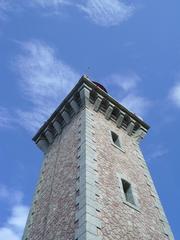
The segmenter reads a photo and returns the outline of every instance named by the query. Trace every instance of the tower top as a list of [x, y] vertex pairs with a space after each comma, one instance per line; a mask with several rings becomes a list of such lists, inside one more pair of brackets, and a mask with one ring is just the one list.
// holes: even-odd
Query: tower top
[[80, 80], [34, 137], [36, 144], [45, 154], [42, 169], [23, 237], [23, 240], [60, 240], [74, 239], [83, 240], [124, 239], [132, 239], [136, 240], [143, 239], [174, 240], [173, 236], [153, 183], [139, 146], [138, 145], [139, 141], [146, 133], [149, 127], [144, 121], [132, 113], [113, 98], [105, 91], [106, 89], [100, 84], [90, 81], [87, 76], [82, 76]]
[[107, 93], [108, 93], [108, 92], [104, 86], [97, 82], [93, 81], [92, 81], [95, 85]]
[[[86, 75], [83, 75], [71, 91], [65, 98], [55, 111], [39, 130], [33, 139], [36, 143], [40, 149], [44, 151], [44, 144], [47, 146], [52, 143], [54, 139], [70, 121], [73, 116], [78, 113], [81, 108], [90, 103], [94, 105], [94, 111], [100, 111], [104, 114], [106, 119], [114, 121], [118, 127], [124, 128], [127, 132], [128, 135], [134, 135], [138, 140], [144, 137], [150, 127], [149, 125], [136, 115], [130, 111], [110, 96], [104, 86], [96, 82], [91, 81]], [[43, 142], [43, 147], [41, 146]]]

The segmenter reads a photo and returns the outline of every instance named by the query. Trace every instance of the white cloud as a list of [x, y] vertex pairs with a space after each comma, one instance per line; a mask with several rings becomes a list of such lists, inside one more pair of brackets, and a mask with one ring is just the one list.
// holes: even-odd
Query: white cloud
[[15, 232], [9, 228], [3, 227], [4, 228], [0, 228], [0, 239], [4, 240], [8, 239], [9, 240], [20, 240], [20, 236]]
[[22, 236], [22, 235], [25, 225], [29, 210], [30, 209], [26, 206], [22, 205], [17, 205], [12, 208], [10, 217], [4, 225], [4, 226], [0, 228], [0, 239], [4, 240], [8, 239], [9, 240], [20, 240]]
[[125, 4], [122, 0], [87, 0], [85, 4], [78, 5], [81, 10], [88, 15], [89, 18], [96, 24], [101, 26], [105, 26], [105, 27], [117, 25], [126, 20], [133, 14], [135, 9], [133, 6]]
[[180, 82], [179, 82], [175, 84], [170, 91], [170, 92], [169, 96], [173, 103], [178, 107], [180, 107]]
[[12, 228], [16, 229], [16, 232], [18, 232], [22, 233], [22, 231], [24, 228], [27, 218], [28, 212], [29, 212], [29, 208], [23, 205], [17, 205], [12, 208], [12, 213], [9, 219], [8, 220], [8, 225], [11, 226], [12, 226]]
[[151, 104], [150, 101], [143, 97], [135, 95], [136, 94], [129, 93], [131, 94], [129, 94], [119, 102], [131, 111], [137, 115], [144, 116], [146, 112]]
[[66, 95], [68, 91], [72, 88], [77, 80], [79, 80], [80, 75], [77, 73], [69, 66], [55, 56], [54, 50], [45, 44], [41, 42], [37, 41], [31, 41], [33, 42], [23, 43], [23, 53], [17, 59], [17, 64], [16, 66], [21, 76], [20, 83], [23, 93], [25, 97], [31, 104], [30, 110], [18, 110], [17, 113], [20, 119], [20, 123], [29, 130], [34, 131], [44, 122], [59, 104]]
[[123, 74], [125, 75], [119, 74], [114, 74], [107, 79], [108, 84], [112, 84], [125, 91], [128, 91], [133, 89], [136, 88], [137, 85], [141, 79], [137, 74], [133, 73], [128, 73], [130, 74]]
[[0, 201], [5, 200], [6, 204], [10, 204], [11, 205], [11, 209], [10, 214], [6, 221], [4, 223], [2, 227], [0, 227], [0, 239], [3, 240], [20, 240], [22, 236], [29, 210], [29, 208], [23, 204], [22, 205], [23, 194], [22, 192], [8, 189], [5, 185], [0, 185]]

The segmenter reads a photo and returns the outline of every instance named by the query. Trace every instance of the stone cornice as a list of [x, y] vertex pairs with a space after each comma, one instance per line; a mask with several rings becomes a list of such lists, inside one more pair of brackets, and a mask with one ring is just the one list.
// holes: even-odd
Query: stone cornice
[[82, 76], [81, 78], [72, 90], [63, 101], [55, 111], [39, 130], [33, 139], [41, 150], [45, 152], [48, 147], [53, 141], [56, 135], [60, 134], [63, 128], [70, 122], [72, 117], [79, 112], [82, 107], [89, 104], [93, 104], [94, 111], [98, 111], [102, 112], [107, 120], [111, 120], [116, 122], [117, 127], [121, 127], [125, 129], [128, 135], [132, 135], [138, 139], [143, 138], [150, 126], [144, 122], [144, 121], [134, 114], [127, 109], [91, 81], [89, 80], [87, 76]]

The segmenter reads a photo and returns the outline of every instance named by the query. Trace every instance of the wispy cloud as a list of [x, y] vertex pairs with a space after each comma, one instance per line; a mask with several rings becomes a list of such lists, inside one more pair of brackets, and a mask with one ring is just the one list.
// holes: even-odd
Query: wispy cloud
[[138, 84], [141, 80], [141, 78], [135, 73], [130, 73], [126, 74], [114, 74], [109, 77], [108, 76], [107, 82], [108, 84], [112, 84], [125, 91], [129, 91], [136, 88]]
[[6, 19], [7, 15], [7, 12], [10, 8], [10, 4], [9, 0], [0, 0], [0, 19], [4, 19], [2, 20]]
[[[132, 16], [136, 9], [132, 4], [125, 3], [123, 0], [89, 0], [83, 1], [79, 0], [75, 1], [71, 0], [32, 0], [25, 4], [18, 0], [17, 1], [9, 0], [0, 0], [0, 18], [6, 18], [9, 10], [14, 10], [14, 5], [19, 9], [26, 9], [29, 7], [41, 7], [45, 9], [52, 14], [52, 13], [57, 14], [62, 14], [62, 7], [66, 6], [70, 6], [80, 10], [80, 12], [84, 14], [94, 23], [100, 26], [104, 27], [108, 27], [117, 25], [125, 21]], [[47, 11], [46, 14], [47, 16]]]
[[5, 222], [1, 228], [0, 226], [0, 239], [5, 240], [5, 239], [12, 240], [19, 240], [21, 239], [24, 228], [29, 210], [29, 208], [25, 205], [22, 202], [23, 197], [23, 193], [19, 191], [15, 191], [9, 190], [6, 186], [2, 185], [0, 185], [0, 201], [1, 201], [5, 200], [6, 204], [10, 204], [11, 205], [11, 209], [10, 214], [6, 221]]
[[147, 111], [149, 108], [151, 104], [151, 102], [145, 98], [134, 94], [132, 93], [129, 94], [120, 101], [120, 103], [130, 110], [131, 111], [140, 116], [144, 116]]
[[174, 104], [178, 107], [180, 108], [180, 82], [177, 82], [172, 88], [170, 91], [169, 96], [169, 97]]
[[64, 5], [69, 5], [70, 3], [70, 1], [68, 0], [32, 0], [32, 2], [30, 3], [34, 4], [38, 5], [37, 4], [42, 7], [52, 7], [57, 8]]
[[22, 202], [23, 196], [22, 192], [20, 191], [15, 190], [11, 189], [12, 190], [8, 189], [5, 185], [0, 184], [0, 200], [3, 201], [3, 200], [11, 204], [18, 204]]
[[12, 16], [13, 18], [14, 13], [18, 14], [27, 7], [27, 3], [26, 5], [22, 2], [24, 1], [18, 0], [0, 0], [0, 24], [1, 22], [5, 23], [11, 19]]
[[[88, 0], [84, 1], [76, 0], [78, 1], [68, 0], [33, 0], [30, 5], [36, 6], [40, 6], [46, 8], [53, 8], [57, 10], [62, 11], [61, 8], [63, 6], [70, 6], [74, 7], [78, 9], [83, 13], [94, 23], [100, 26], [106, 27], [113, 26], [117, 25], [123, 22], [133, 15], [135, 8], [133, 5], [130, 5], [125, 3], [121, 0]], [[57, 13], [57, 11], [54, 12]]]
[[153, 160], [157, 160], [162, 158], [168, 154], [168, 152], [169, 152], [167, 148], [161, 145], [155, 145], [151, 146], [150, 152], [147, 156], [147, 158], [149, 161]]
[[167, 154], [168, 152], [168, 150], [161, 146], [157, 147], [157, 149], [153, 152], [152, 153], [151, 158], [155, 159], [156, 158], [160, 158]]
[[39, 41], [33, 41], [22, 44], [23, 50], [22, 55], [18, 56], [16, 66], [21, 76], [20, 81], [21, 88], [25, 98], [31, 103], [30, 110], [18, 110], [17, 113], [19, 117], [22, 121], [23, 126], [29, 130], [34, 131], [45, 121], [54, 110], [67, 93], [73, 86], [78, 79], [79, 79], [80, 75], [74, 71], [71, 67], [64, 63], [61, 59], [57, 58], [55, 53], [53, 49], [45, 44]]
[[126, 4], [120, 0], [87, 0], [85, 4], [78, 5], [81, 10], [88, 16], [91, 21], [98, 25], [106, 27], [118, 25], [126, 20], [130, 17], [131, 17], [134, 12], [135, 8], [131, 5]]
[[25, 11], [32, 7], [39, 6], [37, 7], [48, 8], [46, 9], [52, 13], [52, 9], [54, 14], [56, 14], [58, 11], [60, 14], [60, 9], [62, 6], [71, 5], [72, 5], [71, 0], [33, 0], [25, 2], [26, 1], [16, 0], [0, 0], [0, 20], [5, 20], [9, 19], [9, 16], [11, 12], [15, 12], [18, 13], [22, 11]]
[[9, 111], [5, 108], [0, 106], [0, 128], [8, 128], [12, 127], [13, 120], [9, 113]]
[[106, 83], [109, 88], [114, 92], [114, 94], [119, 102], [131, 111], [139, 116], [143, 117], [147, 112], [152, 103], [147, 98], [140, 95], [139, 90], [139, 84], [142, 80], [143, 81], [139, 75], [133, 72], [128, 72], [124, 74], [116, 73], [118, 74], [113, 74], [106, 78]]

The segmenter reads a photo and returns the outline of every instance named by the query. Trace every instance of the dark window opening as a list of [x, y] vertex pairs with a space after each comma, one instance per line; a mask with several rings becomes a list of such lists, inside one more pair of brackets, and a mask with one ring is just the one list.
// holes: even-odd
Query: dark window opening
[[112, 132], [111, 133], [113, 142], [116, 146], [121, 147], [121, 146], [120, 142], [119, 137], [116, 133]]
[[122, 178], [122, 182], [124, 194], [127, 202], [131, 203], [131, 204], [135, 205], [135, 203], [133, 195], [132, 188], [130, 183], [123, 179]]

